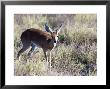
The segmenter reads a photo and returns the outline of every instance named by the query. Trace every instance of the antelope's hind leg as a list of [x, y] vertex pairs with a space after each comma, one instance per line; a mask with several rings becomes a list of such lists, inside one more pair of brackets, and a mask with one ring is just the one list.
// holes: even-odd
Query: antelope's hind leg
[[30, 47], [30, 42], [24, 41], [22, 41], [23, 46], [19, 52], [18, 53], [17, 57], [19, 60], [19, 56]]
[[28, 53], [28, 56], [31, 57], [32, 57], [33, 53], [34, 55], [34, 50], [36, 49], [38, 53], [38, 47], [33, 43], [31, 43], [31, 47], [32, 47]]

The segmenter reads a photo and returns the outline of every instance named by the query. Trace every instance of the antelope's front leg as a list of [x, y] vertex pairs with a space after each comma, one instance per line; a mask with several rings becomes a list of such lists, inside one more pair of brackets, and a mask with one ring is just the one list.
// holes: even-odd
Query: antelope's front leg
[[46, 60], [47, 66], [48, 68], [48, 61], [47, 52], [44, 50], [43, 49], [44, 55]]
[[49, 71], [51, 71], [51, 59], [52, 61], [51, 56], [51, 50], [49, 53]]

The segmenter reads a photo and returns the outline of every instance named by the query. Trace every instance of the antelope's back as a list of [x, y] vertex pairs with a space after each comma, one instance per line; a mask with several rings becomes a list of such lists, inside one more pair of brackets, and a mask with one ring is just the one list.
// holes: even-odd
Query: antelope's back
[[49, 32], [45, 32], [41, 30], [32, 28], [26, 30], [22, 33], [21, 37], [21, 41], [25, 41], [23, 40], [35, 42], [37, 44], [42, 44], [43, 41], [43, 43], [46, 42], [46, 40], [51, 39], [52, 39], [52, 37], [50, 33]]

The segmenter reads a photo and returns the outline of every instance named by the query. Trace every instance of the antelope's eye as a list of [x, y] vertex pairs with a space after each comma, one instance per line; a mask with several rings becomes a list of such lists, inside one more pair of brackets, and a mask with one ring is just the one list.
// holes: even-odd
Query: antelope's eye
[[53, 42], [56, 43], [56, 41]]
[[58, 35], [57, 37], [59, 37]]

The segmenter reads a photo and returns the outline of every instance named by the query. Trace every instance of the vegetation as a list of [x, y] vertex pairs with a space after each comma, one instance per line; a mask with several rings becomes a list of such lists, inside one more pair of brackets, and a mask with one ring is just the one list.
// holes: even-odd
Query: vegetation
[[[96, 14], [15, 14], [14, 17], [14, 59], [15, 57], [14, 64], [14, 75], [19, 76], [64, 76], [96, 76], [97, 74], [97, 29], [97, 18]], [[57, 46], [52, 53], [52, 70], [49, 74], [47, 71], [46, 60], [45, 60], [43, 52], [41, 48], [39, 48], [39, 52], [37, 52], [35, 51], [32, 58], [29, 58], [27, 55], [29, 49], [27, 50], [21, 55], [20, 60], [17, 60], [16, 57], [18, 52], [21, 48], [22, 47], [22, 43], [20, 41], [20, 37], [23, 31], [24, 31], [28, 28], [38, 28], [42, 30], [44, 30], [44, 24], [47, 22], [52, 29], [54, 29], [61, 24], [63, 24], [63, 26], [59, 36], [59, 39], [60, 41]]]

